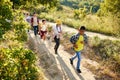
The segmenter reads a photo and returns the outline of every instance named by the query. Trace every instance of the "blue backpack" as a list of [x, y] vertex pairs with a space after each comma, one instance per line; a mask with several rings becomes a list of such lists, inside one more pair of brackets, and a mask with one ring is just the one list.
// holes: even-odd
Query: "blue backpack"
[[[79, 38], [80, 34], [78, 34], [80, 33], [76, 34], [72, 36], [71, 35], [70, 42], [73, 44], [75, 44]], [[87, 35], [85, 34], [83, 35], [84, 39], [84, 42], [87, 43], [88, 41]]]

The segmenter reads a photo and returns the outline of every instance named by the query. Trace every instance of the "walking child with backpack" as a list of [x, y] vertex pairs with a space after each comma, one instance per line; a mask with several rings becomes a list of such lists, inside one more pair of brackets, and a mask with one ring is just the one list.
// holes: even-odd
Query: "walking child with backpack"
[[34, 13], [32, 18], [31, 19], [31, 26], [33, 27], [34, 31], [34, 32], [35, 37], [38, 33], [38, 29], [39, 21], [37, 17], [37, 15], [38, 14]]
[[70, 38], [70, 42], [73, 44], [73, 48], [76, 54], [74, 54], [76, 55], [71, 58], [70, 57], [70, 62], [72, 66], [73, 64], [73, 62], [75, 58], [78, 58], [77, 65], [76, 69], [78, 73], [81, 73], [80, 67], [81, 57], [81, 51], [83, 50], [85, 42], [86, 44], [87, 42], [87, 37], [85, 33], [85, 27], [83, 26], [81, 26], [79, 30], [78, 34], [74, 35]]

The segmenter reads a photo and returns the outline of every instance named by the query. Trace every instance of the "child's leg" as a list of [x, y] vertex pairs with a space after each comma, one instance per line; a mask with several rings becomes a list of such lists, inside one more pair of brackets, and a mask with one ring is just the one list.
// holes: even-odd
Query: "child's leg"
[[73, 61], [77, 56], [77, 52], [71, 59]]
[[76, 53], [78, 58], [77, 65], [77, 69], [80, 69], [80, 65], [81, 57], [81, 52], [78, 52]]

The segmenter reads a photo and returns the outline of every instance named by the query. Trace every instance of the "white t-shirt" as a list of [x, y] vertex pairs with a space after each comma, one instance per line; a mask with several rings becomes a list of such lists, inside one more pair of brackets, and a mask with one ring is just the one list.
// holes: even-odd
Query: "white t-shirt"
[[57, 27], [55, 24], [53, 27], [54, 36], [57, 36], [57, 38], [60, 38], [61, 27]]
[[46, 31], [47, 27], [44, 23], [44, 26], [43, 24], [41, 30], [44, 31]]
[[33, 17], [33, 26], [38, 26], [37, 17]]
[[26, 21], [30, 23], [31, 22], [31, 18], [32, 17], [28, 16], [26, 17]]

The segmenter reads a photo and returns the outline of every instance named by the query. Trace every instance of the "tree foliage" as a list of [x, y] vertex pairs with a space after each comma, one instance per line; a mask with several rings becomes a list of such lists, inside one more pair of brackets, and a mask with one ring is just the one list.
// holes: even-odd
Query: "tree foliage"
[[23, 5], [26, 5], [28, 2], [30, 5], [34, 5], [41, 4], [51, 8], [52, 7], [53, 7], [57, 6], [58, 0], [11, 0], [12, 3], [13, 1], [13, 8]]
[[36, 58], [33, 52], [30, 50], [25, 49], [21, 48], [17, 48], [7, 49], [3, 48], [1, 49], [0, 50], [0, 79], [3, 80], [38, 80], [38, 76], [35, 74], [39, 74], [37, 72], [37, 68], [35, 66], [35, 62]]
[[[7, 30], [3, 36], [2, 34], [2, 38], [4, 38], [0, 42], [4, 44], [0, 44], [0, 80], [40, 80], [44, 80], [42, 74], [39, 74], [38, 69], [39, 68], [35, 65], [36, 59], [35, 53], [28, 49], [25, 49], [24, 44], [27, 40], [27, 36], [26, 29], [27, 28], [29, 27], [27, 23], [24, 20], [21, 12], [17, 10], [13, 10], [15, 11], [14, 13], [14, 17], [15, 15], [13, 22], [9, 24], [13, 25], [12, 26], [12, 27], [8, 32]], [[4, 25], [3, 27], [5, 27]], [[40, 76], [40, 79], [39, 78]]]
[[37, 0], [40, 4], [47, 5], [51, 7], [57, 6], [58, 0]]
[[101, 4], [101, 7], [98, 13], [99, 16], [105, 16], [112, 17], [112, 18], [114, 22], [112, 23], [116, 24], [114, 25], [118, 27], [118, 34], [120, 34], [120, 25], [119, 27], [120, 23], [120, 1], [118, 0], [105, 0], [104, 3]]
[[95, 13], [99, 10], [100, 6], [101, 0], [83, 0], [79, 3], [79, 7], [82, 8], [87, 7], [85, 8], [89, 11], [87, 12], [94, 13]]
[[71, 7], [75, 9], [84, 8], [85, 7], [86, 8], [88, 13], [90, 12], [91, 13], [95, 13], [99, 10], [100, 6], [100, 3], [103, 1], [99, 0], [63, 0], [60, 2], [64, 5]]
[[85, 18], [87, 9], [86, 8], [82, 8], [80, 9], [74, 10], [74, 17], [77, 19], [81, 19]]
[[118, 0], [105, 0], [104, 3], [101, 4], [100, 14], [101, 13], [103, 15], [108, 15], [108, 13], [113, 13], [111, 14], [116, 15], [120, 17], [120, 8], [119, 4], [120, 6], [120, 1]]
[[5, 32], [6, 31], [10, 29], [11, 28], [11, 24], [8, 22], [6, 22], [6, 19], [12, 19], [13, 17], [12, 4], [10, 1], [11, 0], [1, 0], [0, 3], [0, 39]]
[[8, 19], [12, 18], [12, 3], [8, 0], [1, 0], [0, 3], [0, 10], [1, 8], [0, 12], [0, 16], [5, 19], [6, 18], [10, 18]]

